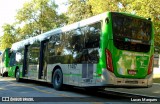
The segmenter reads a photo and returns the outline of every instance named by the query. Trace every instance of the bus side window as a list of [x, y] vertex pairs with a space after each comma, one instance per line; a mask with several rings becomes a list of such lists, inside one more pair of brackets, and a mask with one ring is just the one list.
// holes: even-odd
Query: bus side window
[[88, 50], [88, 54], [87, 56], [88, 62], [93, 63], [97, 63], [99, 59], [99, 54], [100, 42], [101, 28], [101, 22], [97, 22], [97, 23], [92, 24], [88, 26], [87, 26], [86, 30], [87, 29], [85, 32], [85, 41], [84, 48]]
[[31, 65], [35, 65], [39, 64], [39, 60], [40, 46], [40, 42], [38, 41], [29, 46], [29, 57], [28, 55], [29, 59], [29, 64]]
[[76, 30], [72, 30], [71, 34], [70, 32], [71, 38], [71, 44], [72, 52], [73, 62], [76, 63], [82, 63], [81, 56], [82, 58], [82, 53], [84, 46], [84, 35], [81, 30], [82, 29], [74, 29]]
[[10, 52], [9, 50], [9, 56], [8, 57], [10, 58], [12, 54], [11, 50]]
[[54, 37], [52, 36], [49, 41], [48, 46], [48, 56], [51, 56], [55, 55], [54, 47], [56, 42], [54, 39]]
[[16, 55], [13, 51], [10, 55], [9, 67], [10, 66], [14, 66], [16, 63], [15, 55]]
[[48, 44], [48, 64], [52, 64], [60, 62], [61, 63], [63, 63], [64, 60], [62, 54], [63, 56], [64, 44], [65, 38], [66, 37], [62, 36], [62, 34], [55, 34], [57, 35], [53, 35], [50, 39], [50, 40]]
[[24, 58], [24, 49], [19, 49], [21, 50], [18, 50], [15, 57], [16, 57], [16, 62], [20, 64], [23, 64]]

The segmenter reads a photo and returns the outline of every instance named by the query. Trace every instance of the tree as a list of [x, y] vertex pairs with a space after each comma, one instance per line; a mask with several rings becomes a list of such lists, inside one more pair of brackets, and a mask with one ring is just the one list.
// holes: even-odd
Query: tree
[[81, 20], [89, 17], [93, 15], [92, 13], [91, 6], [92, 5], [87, 4], [87, 0], [69, 0], [69, 3], [68, 12], [66, 13], [69, 19], [68, 22], [70, 24]]
[[91, 8], [94, 15], [97, 14], [98, 14], [108, 11], [118, 11], [119, 7], [118, 9], [118, 2], [119, 4], [118, 0], [88, 0], [88, 4], [91, 5]]
[[50, 0], [31, 0], [30, 2], [26, 2], [23, 6], [23, 8], [19, 10], [18, 11], [16, 17], [18, 26], [20, 24], [24, 24], [24, 26], [18, 28], [19, 36], [20, 34], [22, 39], [38, 35], [47, 31], [51, 30], [51, 29], [59, 27], [65, 24], [67, 19], [64, 14], [58, 15], [58, 13], [56, 11], [57, 5], [56, 7], [55, 3]]
[[155, 33], [155, 44], [156, 46], [160, 46], [160, 40], [159, 42], [160, 38], [160, 2], [156, 0], [134, 0], [133, 2], [128, 5], [127, 12], [132, 12], [134, 11], [136, 15], [143, 16], [141, 17], [151, 18], [152, 22], [153, 21]]
[[3, 32], [4, 32], [3, 36], [0, 37], [1, 38], [0, 41], [0, 50], [3, 50], [7, 48], [11, 48], [12, 45], [15, 41], [16, 43], [16, 36], [14, 26], [9, 24], [5, 24], [1, 27], [3, 28]]

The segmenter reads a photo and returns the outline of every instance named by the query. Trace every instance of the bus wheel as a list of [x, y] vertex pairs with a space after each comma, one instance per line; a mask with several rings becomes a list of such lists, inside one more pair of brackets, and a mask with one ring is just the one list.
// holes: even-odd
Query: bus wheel
[[53, 87], [57, 90], [61, 90], [63, 85], [63, 75], [61, 70], [60, 69], [56, 69], [54, 73], [52, 79], [53, 77], [52, 81]]
[[16, 81], [19, 82], [20, 82], [20, 73], [18, 68], [16, 71], [16, 75], [15, 78], [16, 76]]
[[6, 72], [2, 74], [2, 77], [8, 77], [8, 72]]

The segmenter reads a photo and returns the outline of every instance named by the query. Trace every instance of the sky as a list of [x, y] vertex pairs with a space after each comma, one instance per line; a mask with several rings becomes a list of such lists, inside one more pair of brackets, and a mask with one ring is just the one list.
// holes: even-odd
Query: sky
[[[15, 22], [15, 16], [18, 9], [22, 8], [24, 3], [30, 0], [0, 0], [0, 36], [3, 34], [2, 25], [5, 23], [13, 24], [11, 23]], [[61, 7], [57, 10], [60, 12], [64, 12], [68, 9], [62, 4], [68, 0], [55, 0], [56, 4], [61, 5], [58, 7]]]
[[14, 19], [17, 10], [21, 8], [22, 8], [24, 2], [28, 0], [0, 0], [0, 35], [4, 34], [2, 32], [2, 25], [5, 23], [13, 23], [15, 18]]

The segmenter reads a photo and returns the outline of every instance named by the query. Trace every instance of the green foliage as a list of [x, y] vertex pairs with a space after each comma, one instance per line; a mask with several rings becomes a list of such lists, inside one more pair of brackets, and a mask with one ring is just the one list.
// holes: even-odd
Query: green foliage
[[1, 27], [3, 28], [4, 35], [0, 37], [0, 50], [3, 50], [7, 48], [10, 48], [15, 41], [16, 41], [15, 30], [13, 25], [5, 24]]
[[31, 0], [30, 2], [26, 2], [23, 6], [23, 8], [18, 11], [16, 16], [17, 22], [18, 20], [17, 24], [26, 24], [22, 27], [19, 27], [18, 29], [18, 33], [22, 39], [38, 35], [47, 31], [51, 30], [51, 29], [59, 27], [65, 24], [67, 19], [64, 14], [58, 15], [58, 13], [56, 11], [57, 5], [55, 5], [55, 3], [50, 0]]
[[92, 8], [92, 11], [94, 15], [97, 14], [102, 13], [108, 11], [118, 11], [118, 0], [88, 0], [88, 4], [90, 4]]
[[70, 24], [81, 20], [92, 16], [93, 15], [91, 9], [91, 5], [87, 4], [87, 1], [85, 0], [69, 0], [69, 6], [68, 10], [67, 15], [69, 18], [68, 23]]

